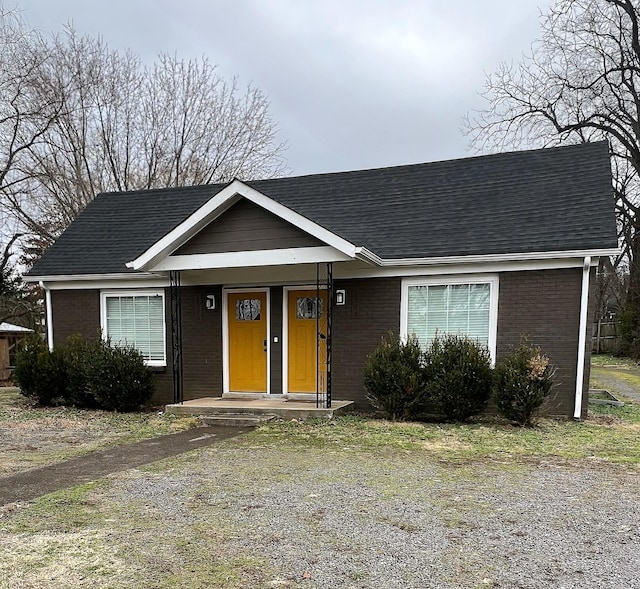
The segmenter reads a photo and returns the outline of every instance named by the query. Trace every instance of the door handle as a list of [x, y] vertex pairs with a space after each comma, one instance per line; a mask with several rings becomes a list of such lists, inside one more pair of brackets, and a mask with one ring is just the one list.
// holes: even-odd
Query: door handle
[[267, 349], [267, 340], [266, 339], [264, 340], [263, 341], [264, 350], [266, 353]]

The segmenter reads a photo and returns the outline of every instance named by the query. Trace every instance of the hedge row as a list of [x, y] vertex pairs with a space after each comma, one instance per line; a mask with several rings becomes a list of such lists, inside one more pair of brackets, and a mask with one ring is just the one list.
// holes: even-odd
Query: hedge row
[[465, 336], [447, 335], [435, 338], [424, 351], [414, 337], [404, 341], [390, 334], [368, 358], [364, 378], [364, 385], [369, 401], [389, 419], [419, 419], [426, 414], [439, 415], [450, 421], [463, 421], [482, 412], [492, 398], [499, 413], [516, 424], [527, 426], [532, 424], [533, 416], [550, 392], [553, 384], [554, 369], [540, 348], [531, 346], [524, 342], [493, 369], [488, 349]]
[[87, 341], [73, 335], [65, 345], [50, 351], [40, 337], [30, 338], [17, 356], [13, 376], [20, 388], [22, 394], [44, 405], [60, 405], [122, 411], [133, 411], [149, 401], [154, 391], [153, 373], [145, 364], [142, 355], [135, 348], [113, 346], [105, 340]]

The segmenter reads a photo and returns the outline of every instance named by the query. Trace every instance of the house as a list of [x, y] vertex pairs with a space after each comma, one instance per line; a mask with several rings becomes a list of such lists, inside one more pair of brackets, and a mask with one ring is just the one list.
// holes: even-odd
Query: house
[[20, 343], [24, 341], [33, 330], [20, 326], [5, 322], [0, 322], [0, 381], [5, 381], [9, 380], [13, 368], [15, 364], [15, 357]]
[[405, 335], [415, 333], [423, 343], [442, 332], [463, 332], [487, 345], [494, 360], [506, 354], [525, 335], [544, 349], [557, 367], [558, 388], [545, 410], [578, 418], [586, 413], [590, 352], [587, 339], [597, 259], [618, 251], [608, 145], [600, 142], [397, 167], [213, 185], [99, 194], [30, 271], [27, 280], [40, 282], [46, 293], [48, 341], [52, 347], [76, 332], [87, 337], [102, 335], [137, 346], [157, 372], [157, 402], [179, 401], [207, 396], [259, 395], [320, 398], [325, 404], [339, 397], [366, 404], [361, 377], [366, 357], [389, 331]]

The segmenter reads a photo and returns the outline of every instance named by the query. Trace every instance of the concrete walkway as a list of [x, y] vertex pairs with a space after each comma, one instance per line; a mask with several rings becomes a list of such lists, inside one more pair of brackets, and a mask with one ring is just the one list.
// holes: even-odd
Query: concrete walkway
[[250, 428], [210, 426], [196, 428], [172, 434], [157, 437], [92, 453], [49, 466], [33, 469], [0, 479], [0, 506], [19, 501], [27, 501], [58, 490], [71, 487], [94, 480], [115, 472], [125, 470], [190, 451], [219, 441], [237, 436], [250, 430]]

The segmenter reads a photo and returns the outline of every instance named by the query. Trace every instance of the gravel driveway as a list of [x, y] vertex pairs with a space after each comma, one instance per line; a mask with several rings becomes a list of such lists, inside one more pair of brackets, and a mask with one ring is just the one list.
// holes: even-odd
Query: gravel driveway
[[592, 367], [592, 372], [598, 384], [616, 395], [621, 395], [629, 398], [635, 402], [640, 404], [640, 393], [637, 387], [624, 380], [624, 374], [630, 374], [640, 378], [640, 369], [631, 367], [611, 366], [599, 366], [597, 367]]
[[455, 466], [422, 462], [414, 454], [392, 453], [378, 455], [303, 449], [277, 452], [264, 449], [212, 447], [202, 451], [198, 459], [165, 472], [130, 471], [112, 477], [113, 485], [101, 494], [99, 501], [124, 506], [130, 518], [157, 522], [153, 529], [134, 529], [137, 524], [114, 523], [108, 541], [125, 544], [143, 579], [160, 560], [169, 571], [185, 567], [185, 552], [175, 551], [175, 538], [189, 542], [198, 559], [217, 558], [220, 562], [247, 559], [236, 587], [377, 588], [434, 588], [489, 587], [537, 589], [552, 588], [640, 588], [640, 531], [639, 470], [596, 462], [576, 464], [555, 461], [519, 464], [493, 462]]

